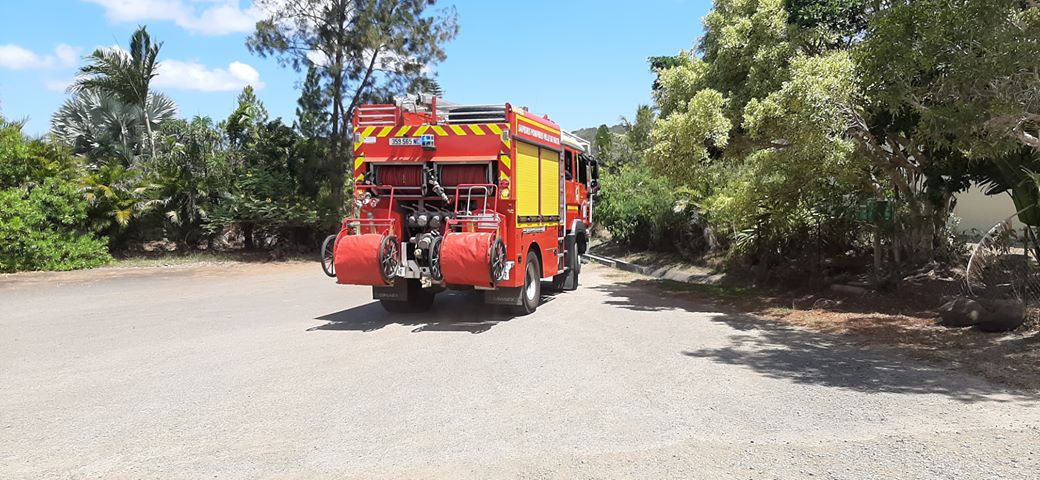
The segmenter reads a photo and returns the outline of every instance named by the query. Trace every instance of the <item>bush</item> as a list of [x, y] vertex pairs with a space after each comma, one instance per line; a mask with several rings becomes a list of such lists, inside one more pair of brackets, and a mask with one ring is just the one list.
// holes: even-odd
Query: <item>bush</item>
[[692, 192], [674, 188], [666, 177], [658, 175], [638, 162], [623, 166], [617, 173], [605, 173], [602, 183], [602, 188], [596, 208], [596, 222], [610, 231], [616, 241], [631, 248], [642, 250], [676, 251], [685, 256], [694, 257], [718, 246], [711, 228], [706, 225], [692, 199]]
[[0, 272], [10, 272], [22, 270], [67, 270], [99, 266], [111, 261], [106, 241], [77, 229], [87, 218], [87, 204], [75, 187], [56, 178], [49, 178], [39, 185], [32, 187], [17, 187], [0, 190]]

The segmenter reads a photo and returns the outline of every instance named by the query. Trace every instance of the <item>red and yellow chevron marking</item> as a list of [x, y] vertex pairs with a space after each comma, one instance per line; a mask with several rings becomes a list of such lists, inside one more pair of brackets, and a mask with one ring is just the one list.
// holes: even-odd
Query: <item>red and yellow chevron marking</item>
[[495, 136], [501, 139], [503, 147], [500, 157], [500, 179], [509, 179], [512, 173], [513, 161], [510, 155], [513, 141], [507, 124], [447, 124], [445, 125], [432, 125], [378, 126], [360, 127], [354, 129], [355, 136], [354, 149], [356, 155], [354, 161], [354, 179], [363, 180], [364, 155], [357, 154], [362, 146], [366, 143], [366, 139], [374, 138], [401, 137], [418, 137], [429, 134], [439, 137], [458, 136]]
[[503, 131], [503, 126], [495, 124], [466, 124], [460, 125], [384, 126], [380, 127], [372, 126], [355, 128], [354, 132], [356, 136], [354, 144], [354, 151], [358, 150], [365, 140], [372, 137], [378, 138], [393, 137], [417, 137], [427, 134], [432, 134], [439, 137], [452, 136], [472, 136], [501, 135]]
[[355, 181], [363, 181], [363, 171], [362, 167], [365, 161], [365, 158], [362, 154], [354, 158], [354, 175]]

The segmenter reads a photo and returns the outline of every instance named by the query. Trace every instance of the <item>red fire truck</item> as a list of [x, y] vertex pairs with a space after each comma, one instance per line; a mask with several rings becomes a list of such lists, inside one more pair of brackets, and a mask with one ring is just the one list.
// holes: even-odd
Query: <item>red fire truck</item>
[[589, 150], [589, 143], [562, 130], [553, 120], [510, 105], [455, 105], [415, 96], [395, 104], [360, 106], [354, 114], [354, 214], [343, 221], [341, 231], [322, 246], [326, 272], [341, 284], [373, 286], [373, 296], [390, 312], [418, 312], [430, 308], [435, 294], [447, 288], [482, 290], [486, 303], [513, 306], [521, 315], [534, 312], [541, 300], [541, 281], [550, 280], [554, 289], [573, 290], [579, 285], [580, 255], [585, 251], [592, 222], [593, 193], [597, 190], [598, 167]]

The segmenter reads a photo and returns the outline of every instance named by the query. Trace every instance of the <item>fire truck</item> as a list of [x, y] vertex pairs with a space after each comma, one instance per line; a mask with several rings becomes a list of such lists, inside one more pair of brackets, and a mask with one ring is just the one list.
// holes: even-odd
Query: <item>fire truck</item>
[[343, 221], [338, 235], [330, 236], [323, 247], [323, 267], [339, 284], [371, 286], [375, 298], [390, 312], [420, 312], [429, 309], [436, 294], [446, 289], [469, 289], [482, 292], [487, 304], [509, 305], [520, 314], [533, 313], [541, 302], [541, 281], [550, 281], [553, 288], [564, 292], [578, 288], [581, 267], [580, 256], [585, 252], [593, 219], [593, 194], [598, 190], [598, 168], [587, 141], [566, 132], [551, 119], [508, 104], [455, 105], [418, 95], [393, 104], [362, 105], [353, 116], [354, 213]]

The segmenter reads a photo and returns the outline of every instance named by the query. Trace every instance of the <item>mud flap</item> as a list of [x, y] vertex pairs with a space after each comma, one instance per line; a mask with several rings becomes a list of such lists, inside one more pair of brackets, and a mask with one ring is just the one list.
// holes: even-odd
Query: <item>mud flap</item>
[[397, 281], [392, 285], [384, 287], [374, 286], [372, 290], [372, 298], [376, 300], [382, 300], [405, 301], [409, 300], [409, 295], [408, 286], [409, 282], [405, 281]]
[[512, 288], [498, 288], [494, 290], [488, 290], [484, 291], [484, 303], [492, 305], [498, 305], [517, 306], [521, 305], [521, 295], [522, 287], [516, 287]]
[[565, 259], [567, 268], [576, 273], [580, 273], [581, 267], [580, 253], [578, 249], [576, 233], [572, 232], [565, 236]]

